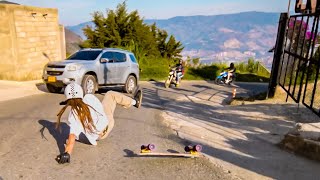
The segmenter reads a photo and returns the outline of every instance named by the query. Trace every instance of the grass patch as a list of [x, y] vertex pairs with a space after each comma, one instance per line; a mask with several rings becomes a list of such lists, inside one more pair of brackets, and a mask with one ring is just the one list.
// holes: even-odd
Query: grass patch
[[169, 69], [168, 66], [164, 67], [160, 68], [162, 69], [157, 69], [160, 67], [152, 66], [150, 67], [145, 67], [141, 69], [140, 76], [140, 80], [147, 80], [145, 81], [154, 80], [165, 80], [169, 73]]
[[146, 80], [144, 81], [155, 80], [162, 80], [166, 79], [169, 73], [170, 68], [168, 67], [172, 66], [169, 60], [164, 58], [159, 58], [161, 59], [141, 59], [139, 63], [140, 65], [140, 80]]
[[217, 76], [220, 68], [216, 65], [212, 65], [210, 66], [206, 66], [198, 68], [188, 68], [186, 69], [186, 73], [184, 77], [185, 80], [214, 80]]
[[270, 81], [270, 77], [262, 76], [263, 75], [258, 75], [254, 73], [236, 73], [236, 81], [243, 82], [268, 82]]

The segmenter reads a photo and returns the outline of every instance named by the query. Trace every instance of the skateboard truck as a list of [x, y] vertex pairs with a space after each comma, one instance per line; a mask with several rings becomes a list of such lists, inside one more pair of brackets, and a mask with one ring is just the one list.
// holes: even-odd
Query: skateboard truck
[[141, 153], [150, 153], [154, 148], [155, 150], [155, 145], [153, 144], [149, 144], [147, 145], [142, 145], [141, 148]]
[[202, 147], [202, 146], [198, 144], [199, 145], [193, 145], [195, 146], [189, 145], [190, 146], [185, 146], [184, 150], [187, 152], [188, 152], [193, 155], [198, 155], [199, 153], [200, 151], [201, 153]]

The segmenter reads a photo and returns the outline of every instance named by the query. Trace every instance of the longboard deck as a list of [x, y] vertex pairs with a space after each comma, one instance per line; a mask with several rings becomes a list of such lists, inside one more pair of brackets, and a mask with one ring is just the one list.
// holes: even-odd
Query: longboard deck
[[200, 157], [200, 154], [194, 154], [178, 153], [163, 153], [151, 152], [148, 152], [144, 153], [139, 153], [138, 156], [153, 156], [157, 157], [158, 156], [173, 157], [188, 157], [192, 158], [196, 157]]

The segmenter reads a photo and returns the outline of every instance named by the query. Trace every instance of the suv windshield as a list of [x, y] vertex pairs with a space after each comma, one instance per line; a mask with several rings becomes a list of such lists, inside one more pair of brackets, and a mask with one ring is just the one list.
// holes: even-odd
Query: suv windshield
[[79, 51], [72, 55], [68, 58], [66, 59], [69, 60], [95, 60], [102, 51], [101, 50], [97, 50], [93, 51], [91, 50], [89, 51]]

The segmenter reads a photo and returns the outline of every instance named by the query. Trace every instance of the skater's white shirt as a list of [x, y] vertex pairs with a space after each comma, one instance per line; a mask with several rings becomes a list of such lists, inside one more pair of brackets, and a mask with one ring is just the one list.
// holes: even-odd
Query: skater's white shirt
[[96, 128], [96, 130], [92, 133], [90, 133], [88, 129], [85, 131], [75, 111], [70, 111], [68, 119], [70, 128], [70, 134], [74, 134], [76, 137], [76, 139], [80, 139], [79, 138], [80, 133], [82, 133], [88, 138], [89, 142], [93, 145], [97, 145], [97, 144], [96, 140], [99, 138], [99, 134], [105, 129], [108, 124], [108, 120], [104, 111], [102, 104], [99, 100], [98, 98], [91, 94], [84, 95], [83, 102], [89, 105], [89, 107], [93, 122]]

